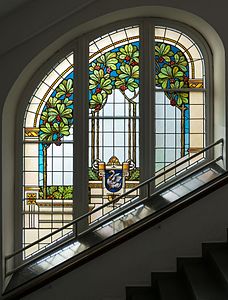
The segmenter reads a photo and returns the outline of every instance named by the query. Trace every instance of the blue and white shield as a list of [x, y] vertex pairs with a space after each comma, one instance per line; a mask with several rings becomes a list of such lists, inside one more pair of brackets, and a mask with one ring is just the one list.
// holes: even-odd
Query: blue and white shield
[[122, 188], [123, 178], [123, 173], [121, 169], [113, 169], [109, 170], [105, 170], [105, 186], [108, 191], [114, 193], [118, 191]]

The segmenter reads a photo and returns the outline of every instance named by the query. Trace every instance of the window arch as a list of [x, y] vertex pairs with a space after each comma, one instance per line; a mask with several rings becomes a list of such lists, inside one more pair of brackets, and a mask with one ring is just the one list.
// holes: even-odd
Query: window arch
[[[203, 41], [200, 48], [195, 41], [176, 25], [169, 26], [159, 20], [152, 19], [146, 22], [141, 20], [125, 27], [118, 26], [115, 30], [90, 40], [85, 36], [87, 42], [80, 46], [62, 60], [45, 76], [32, 95], [25, 114], [24, 137], [24, 152], [23, 241], [24, 245], [63, 225], [73, 218], [73, 206], [77, 211], [77, 191], [75, 200], [72, 191], [78, 188], [73, 183], [74, 152], [80, 158], [80, 146], [73, 131], [74, 124], [85, 118], [89, 125], [89, 132], [82, 133], [88, 136], [88, 161], [81, 161], [82, 166], [89, 167], [88, 183], [82, 182], [89, 198], [87, 209], [93, 209], [139, 183], [140, 179], [148, 176], [144, 170], [148, 162], [153, 162], [150, 167], [151, 176], [155, 171], [161, 171], [177, 160], [202, 148], [211, 137], [205, 122], [205, 113], [210, 111], [207, 82], [210, 74], [205, 72], [204, 49]], [[76, 121], [73, 111], [78, 105], [84, 105], [73, 96], [73, 86], [87, 94], [89, 110]], [[74, 67], [73, 60], [79, 54], [76, 54], [88, 50], [87, 63], [90, 70]], [[89, 81], [78, 86], [74, 75], [83, 76], [84, 72], [88, 72]], [[144, 157], [141, 153], [142, 148], [149, 148], [151, 144], [155, 146]], [[108, 207], [107, 212], [118, 207], [131, 199], [124, 199], [124, 203], [117, 203], [115, 207]], [[141, 82], [147, 75], [153, 80]], [[145, 114], [145, 106], [154, 108]], [[150, 95], [150, 99], [145, 98], [145, 89]], [[164, 183], [167, 178], [162, 178], [157, 184]], [[146, 124], [152, 124], [151, 128], [146, 128]], [[86, 66], [85, 60], [82, 65]]]

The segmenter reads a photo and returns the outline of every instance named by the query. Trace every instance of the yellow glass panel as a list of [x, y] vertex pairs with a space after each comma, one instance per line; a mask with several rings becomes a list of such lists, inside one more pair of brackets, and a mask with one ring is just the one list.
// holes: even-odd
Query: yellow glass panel
[[191, 119], [197, 118], [201, 119], [204, 115], [204, 107], [200, 105], [191, 105], [191, 111], [190, 109], [191, 117], [190, 115]]
[[203, 78], [203, 74], [202, 67], [203, 67], [202, 65], [202, 61], [198, 60], [200, 61], [196, 61], [194, 62], [195, 70], [195, 78], [199, 78], [201, 79]]
[[180, 39], [179, 40], [180, 45], [181, 44], [187, 49], [191, 47], [193, 43], [189, 38], [189, 37], [184, 36], [186, 35], [181, 35]]
[[113, 33], [114, 34], [111, 34], [112, 41], [115, 42], [119, 41], [126, 38], [126, 34], [125, 31], [121, 30], [121, 31]]
[[158, 37], [164, 37], [165, 32], [165, 28], [157, 27], [155, 29], [155, 36]]
[[190, 97], [189, 95], [190, 101], [190, 105], [195, 104], [204, 104], [204, 93], [196, 92], [190, 92]]
[[138, 37], [139, 35], [139, 27], [132, 27], [134, 28], [130, 27], [132, 28], [127, 28], [126, 30], [128, 38], [129, 37], [136, 37], [134, 36]]
[[25, 162], [24, 160], [25, 165], [24, 167], [25, 171], [38, 171], [38, 157], [25, 157]]
[[25, 240], [27, 243], [31, 243], [36, 240], [39, 239], [38, 230], [30, 229], [31, 230], [27, 229], [25, 232]]
[[202, 148], [204, 145], [204, 135], [200, 134], [190, 134], [190, 148], [196, 147], [198, 148]]
[[112, 43], [112, 41], [109, 36], [106, 37], [101, 39], [97, 41], [96, 40], [96, 44], [99, 50], [102, 49], [108, 45], [111, 45]]
[[[32, 254], [37, 251], [38, 251], [39, 248], [38, 245], [35, 245], [29, 248], [30, 249], [25, 250], [24, 254], [25, 256], [26, 257]], [[25, 247], [27, 244], [27, 240], [25, 245], [24, 243]]]
[[33, 127], [34, 123], [35, 113], [27, 112], [25, 126], [28, 127]]
[[24, 145], [24, 155], [27, 156], [38, 156], [38, 145], [34, 143], [28, 143]]
[[[48, 229], [43, 229], [39, 230], [39, 237], [41, 238], [45, 236], [50, 233], [50, 230]], [[50, 243], [51, 242], [51, 238], [50, 237], [46, 239], [42, 242], [45, 243]]]
[[92, 54], [97, 52], [98, 50], [97, 46], [93, 43], [89, 46], [89, 55], [93, 55]]
[[174, 41], [178, 41], [179, 37], [180, 37], [181, 33], [170, 29], [167, 29], [166, 32], [165, 37], [171, 39], [176, 40]]
[[189, 51], [190, 53], [193, 59], [193, 60], [197, 60], [202, 59], [202, 57], [201, 53], [200, 53], [198, 48], [194, 45], [189, 49]]
[[28, 185], [32, 185], [37, 186], [38, 184], [38, 172], [25, 172], [25, 179], [24, 177], [25, 186]]
[[52, 219], [52, 215], [48, 214], [40, 214], [40, 218], [46, 221], [51, 221]]
[[36, 98], [38, 97], [33, 96], [30, 100], [30, 103], [33, 104], [39, 104], [40, 103], [40, 99]]
[[38, 106], [39, 108], [39, 103], [30, 103], [27, 109], [28, 109], [29, 113], [30, 112], [36, 113], [37, 111]]
[[203, 120], [191, 120], [190, 123], [190, 132], [193, 133], [202, 133], [203, 131], [203, 124], [204, 124]]
[[69, 62], [73, 65], [73, 54], [74, 53], [70, 54], [67, 58]]

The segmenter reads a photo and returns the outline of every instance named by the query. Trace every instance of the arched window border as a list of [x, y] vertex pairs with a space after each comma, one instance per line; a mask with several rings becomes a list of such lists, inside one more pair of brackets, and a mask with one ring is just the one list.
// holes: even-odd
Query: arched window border
[[[220, 38], [214, 30], [203, 20], [193, 15], [192, 21], [190, 20], [191, 14], [184, 11], [173, 9], [174, 13], [171, 17], [184, 21], [186, 16], [186, 23], [191, 25], [186, 25], [190, 30], [190, 26], [194, 27], [194, 20], [199, 20], [198, 29], [206, 36], [211, 34], [213, 38], [208, 38], [209, 43], [212, 47], [214, 56], [213, 61], [215, 66], [216, 63], [222, 68], [221, 77], [217, 78], [216, 82], [218, 84], [215, 89], [216, 101], [220, 101], [221, 106], [216, 108], [214, 112], [217, 120], [219, 120], [217, 128], [212, 128], [212, 131], [216, 139], [220, 137], [225, 137], [225, 119], [223, 114], [225, 103], [225, 92], [224, 81], [219, 82], [218, 79], [222, 80], [225, 76], [224, 59], [224, 48]], [[6, 173], [3, 180], [3, 199], [10, 199], [7, 205], [3, 204], [3, 211], [6, 213], [13, 210], [18, 211], [18, 195], [11, 183], [14, 181], [14, 186], [18, 186], [18, 179], [12, 180], [12, 176], [15, 172], [15, 165], [17, 170], [19, 169], [20, 165], [16, 159], [14, 162], [11, 148], [18, 149], [18, 130], [7, 142], [7, 131], [12, 132], [12, 128], [4, 132], [5, 126], [3, 126], [3, 170], [6, 170], [4, 160], [11, 161], [7, 171], [2, 171]], [[10, 92], [6, 100], [6, 105], [4, 106], [3, 115], [4, 115], [3, 122], [7, 119], [8, 114], [4, 114], [12, 101], [16, 98], [18, 99], [18, 91], [22, 91], [22, 87], [24, 88], [27, 84], [20, 78], [15, 83]], [[49, 61], [40, 67], [39, 71], [35, 72], [33, 80], [29, 79], [31, 72], [31, 64], [33, 63], [33, 71], [36, 64], [37, 66], [37, 61], [31, 63], [27, 69], [27, 66], [21, 74], [28, 72], [26, 77], [30, 82], [28, 85], [28, 90], [32, 81], [37, 83], [40, 71], [43, 74], [41, 70], [46, 70], [47, 72], [52, 65], [51, 61], [55, 62], [54, 55]], [[163, 14], [159, 8], [157, 10], [152, 6], [147, 10], [146, 15], [163, 15], [164, 17], [170, 14], [171, 8], [167, 8], [167, 12]], [[15, 247], [13, 240], [4, 245], [3, 253], [9, 254]], [[140, 9], [132, 8], [131, 14], [136, 15], [143, 15], [142, 11], [146, 11], [146, 7], [140, 7]], [[13, 235], [8, 233], [14, 231], [10, 222], [10, 227], [6, 228], [6, 221], [3, 225], [3, 238], [7, 228], [8, 230], [7, 234], [13, 237]], [[22, 93], [23, 95], [18, 106], [19, 107], [18, 114], [20, 113], [21, 108], [20, 104], [23, 103], [23, 99], [27, 101], [25, 95], [28, 93]], [[214, 84], [216, 77], [216, 71], [213, 70], [212, 74]], [[183, 12], [181, 17], [177, 16], [177, 11]], [[15, 214], [15, 221], [19, 220], [17, 214]], [[106, 17], [106, 21], [102, 20], [101, 22], [108, 23], [108, 19]], [[9, 181], [9, 189], [7, 186], [7, 178]], [[61, 51], [65, 52], [61, 49], [56, 55], [58, 56]], [[201, 31], [200, 24], [204, 25]], [[212, 101], [214, 97], [211, 92], [211, 97]], [[166, 7], [162, 7], [162, 10], [165, 11]], [[15, 239], [16, 241], [17, 234], [15, 231]], [[22, 175], [19, 171], [16, 175]], [[119, 17], [122, 18], [124, 11]], [[46, 56], [45, 52], [40, 55]], [[218, 71], [217, 65], [214, 69]], [[49, 53], [54, 51], [49, 49]], [[9, 152], [5, 154], [7, 150], [9, 148]], [[216, 46], [215, 40], [218, 42]], [[65, 42], [61, 41], [60, 44]], [[40, 78], [42, 78], [41, 74]], [[222, 116], [222, 118], [218, 117]]]
[[[62, 59], [65, 55], [72, 51], [74, 52], [74, 78], [74, 91], [75, 105], [74, 116], [75, 120], [74, 139], [76, 142], [74, 149], [74, 187], [74, 206], [78, 208], [72, 213], [75, 218], [88, 210], [88, 153], [85, 151], [79, 152], [82, 144], [84, 149], [88, 149], [88, 135], [84, 133], [88, 132], [88, 123], [89, 119], [88, 114], [88, 72], [84, 71], [88, 69], [89, 56], [88, 49], [90, 41], [115, 30], [133, 25], [139, 25], [141, 45], [140, 64], [140, 117], [141, 121], [140, 126], [140, 158], [141, 178], [142, 181], [152, 176], [155, 171], [155, 155], [151, 149], [155, 149], [155, 127], [153, 115], [155, 115], [155, 79], [153, 75], [154, 62], [151, 54], [155, 45], [154, 37], [154, 30], [155, 26], [166, 26], [171, 28], [175, 28], [189, 36], [199, 47], [202, 52], [205, 62], [206, 84], [205, 88], [207, 92], [205, 96], [208, 102], [206, 106], [207, 110], [206, 115], [211, 119], [213, 115], [211, 96], [210, 72], [211, 73], [209, 61], [211, 56], [208, 45], [198, 32], [178, 22], [157, 18], [136, 18], [124, 21], [112, 23], [90, 32], [74, 40], [68, 45], [59, 51], [42, 69], [41, 65], [39, 80], [35, 74], [34, 82], [28, 89], [31, 96], [31, 90], [35, 90], [41, 79], [45, 76], [48, 66], [50, 69], [50, 62]], [[206, 122], [206, 145], [213, 141], [212, 129], [208, 125], [214, 122]], [[19, 238], [17, 244], [22, 245], [22, 238], [19, 229], [17, 236]], [[19, 176], [20, 180], [17, 184], [18, 187], [24, 186], [21, 180], [23, 176]], [[22, 218], [18, 217], [19, 222], [17, 228], [22, 228]], [[22, 153], [22, 144], [18, 140], [19, 153]], [[19, 199], [23, 198], [21, 188], [18, 191]], [[23, 103], [26, 108], [27, 101], [30, 97], [25, 97]], [[18, 124], [22, 124], [21, 118], [20, 114]], [[18, 171], [21, 172], [22, 161]], [[83, 182], [83, 185], [78, 185], [77, 182]], [[22, 211], [22, 204], [19, 210]]]

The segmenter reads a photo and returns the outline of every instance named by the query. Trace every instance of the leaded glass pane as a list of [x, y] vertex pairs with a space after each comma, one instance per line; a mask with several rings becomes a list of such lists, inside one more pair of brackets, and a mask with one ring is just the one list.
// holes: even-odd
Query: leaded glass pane
[[[69, 222], [72, 218], [73, 176], [73, 115], [73, 54], [70, 54], [58, 63], [43, 79], [33, 94], [26, 110], [24, 121], [24, 161], [23, 212], [23, 245], [25, 246]], [[46, 240], [38, 245], [34, 249], [30, 249], [24, 253], [25, 257], [40, 249], [44, 246], [55, 240], [63, 237], [63, 233], [60, 234]], [[70, 233], [71, 229], [67, 231]]]
[[[155, 27], [155, 71], [156, 75], [155, 110], [156, 137], [155, 166], [156, 171], [162, 171], [177, 163], [183, 158], [202, 149], [205, 145], [205, 103], [204, 99], [206, 89], [204, 92], [205, 82], [205, 73], [203, 57], [199, 48], [193, 40], [182, 32], [175, 29], [159, 26]], [[166, 181], [167, 175], [157, 181], [157, 184]], [[177, 174], [177, 169], [171, 175]]]
[[156, 43], [155, 48], [156, 66], [157, 82], [164, 88], [170, 88], [174, 89], [179, 88], [201, 88], [205, 87], [205, 74], [204, 61], [203, 56], [197, 44], [188, 36], [182, 32], [175, 29], [159, 26], [155, 26], [155, 39]]
[[[139, 103], [139, 82], [140, 48], [139, 25], [119, 29], [99, 37], [89, 43], [89, 89], [88, 93], [89, 109], [89, 147], [88, 151], [89, 203], [90, 211], [113, 199], [139, 184], [141, 171], [150, 157], [141, 158], [143, 164], [139, 166], [139, 149], [145, 145], [139, 145], [140, 126]], [[55, 65], [42, 80], [34, 92], [27, 106], [24, 119], [23, 178], [23, 242], [24, 246], [58, 228], [72, 220], [73, 196], [73, 145], [77, 142], [73, 140], [73, 54], [71, 53]], [[155, 157], [154, 165], [150, 167], [158, 174], [205, 147], [205, 108], [208, 104], [205, 100], [206, 86], [204, 60], [198, 45], [188, 36], [179, 30], [163, 26], [155, 26], [155, 52], [151, 52], [155, 65], [153, 73], [155, 85], [151, 87], [154, 113], [149, 113], [156, 126], [150, 130], [155, 135], [149, 134], [148, 139], [155, 138], [155, 148], [151, 150], [151, 157]], [[93, 215], [89, 222], [93, 222], [107, 213], [134, 199], [138, 196], [135, 192]], [[73, 232], [71, 227], [69, 230], [48, 239], [26, 252], [25, 257], [67, 234]], [[165, 182], [191, 165], [187, 164], [182, 167], [177, 167], [156, 181], [156, 186]], [[147, 99], [140, 99], [140, 104], [143, 105]]]
[[[117, 30], [101, 37], [91, 42], [89, 50], [90, 55], [89, 68], [89, 105], [90, 109], [89, 116], [90, 129], [89, 136], [89, 198], [90, 208], [93, 209], [113, 199], [138, 184], [139, 180], [139, 74], [139, 26], [133, 26], [126, 28]], [[109, 211], [119, 207], [122, 204], [132, 199], [132, 194], [130, 196], [106, 208], [101, 212], [94, 215], [90, 221], [93, 221]]]

